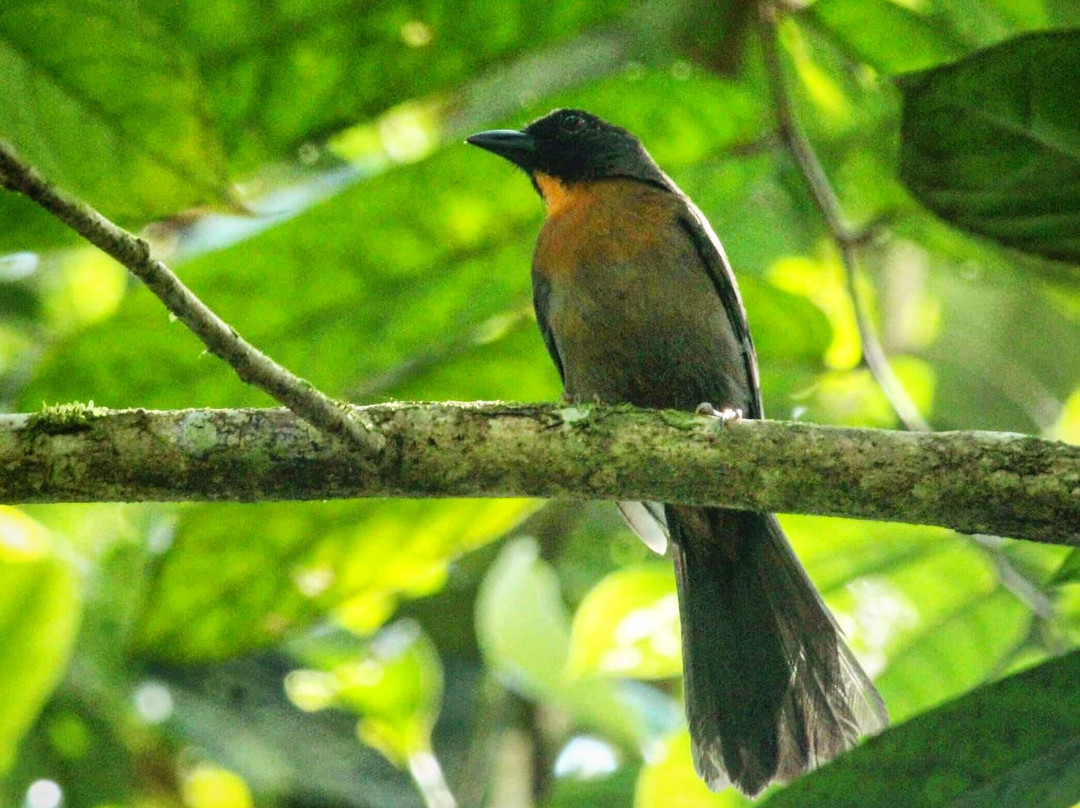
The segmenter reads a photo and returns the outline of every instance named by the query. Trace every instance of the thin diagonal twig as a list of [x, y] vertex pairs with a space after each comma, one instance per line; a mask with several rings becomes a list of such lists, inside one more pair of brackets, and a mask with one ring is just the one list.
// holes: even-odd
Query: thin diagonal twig
[[838, 199], [813, 148], [800, 129], [790, 102], [777, 42], [777, 12], [770, 2], [760, 2], [760, 31], [764, 60], [781, 138], [799, 166], [815, 204], [822, 215], [840, 253], [845, 272], [847, 289], [852, 302], [861, 343], [863, 360], [899, 418], [908, 430], [928, 431], [930, 427], [923, 418], [891, 368], [857, 288], [858, 265], [856, 252], [857, 244], [865, 238], [865, 234], [855, 230], [848, 224]]
[[[853, 228], [846, 219], [841, 204], [812, 146], [800, 129], [791, 104], [778, 46], [778, 16], [783, 10], [769, 0], [759, 0], [760, 35], [766, 72], [772, 96], [780, 136], [798, 165], [813, 199], [841, 255], [848, 294], [851, 300], [860, 338], [862, 358], [903, 425], [910, 431], [928, 432], [932, 430], [893, 371], [858, 290], [858, 245], [867, 239], [865, 230]], [[1052, 630], [1056, 624], [1057, 616], [1052, 602], [1039, 585], [1014, 564], [1004, 551], [997, 537], [978, 534], [969, 536], [973, 543], [990, 561], [1000, 584], [1031, 611], [1037, 624], [1044, 624]]]
[[93, 208], [50, 184], [9, 146], [0, 140], [0, 186], [28, 197], [132, 272], [161, 300], [168, 310], [180, 320], [206, 345], [207, 349], [228, 363], [242, 380], [258, 387], [318, 429], [370, 449], [378, 449], [370, 432], [341, 406], [307, 382], [276, 363], [242, 338], [235, 330], [208, 307], [161, 261], [153, 257], [146, 242], [115, 224]]

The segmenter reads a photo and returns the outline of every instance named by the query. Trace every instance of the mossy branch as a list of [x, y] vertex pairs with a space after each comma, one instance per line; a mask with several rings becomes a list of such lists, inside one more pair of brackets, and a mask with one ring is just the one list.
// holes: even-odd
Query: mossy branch
[[11, 146], [0, 140], [0, 186], [26, 196], [125, 267], [159, 298], [166, 308], [182, 322], [206, 345], [207, 349], [230, 365], [242, 380], [259, 388], [305, 420], [330, 434], [369, 448], [377, 448], [373, 438], [334, 401], [251, 345], [195, 295], [164, 263], [153, 256], [147, 242], [118, 226], [89, 205], [51, 184], [32, 166], [21, 158]]
[[75, 419], [70, 414], [0, 415], [0, 500], [5, 503], [176, 500], [260, 501], [371, 497], [557, 497], [579, 499], [637, 499], [941, 525], [967, 533], [990, 533], [1046, 542], [1080, 545], [1080, 447], [1023, 435], [982, 432], [911, 433], [766, 421], [746, 421], [722, 427], [716, 420], [681, 413], [589, 406], [400, 403], [351, 409], [384, 448], [374, 451], [330, 441], [285, 410], [84, 411]]

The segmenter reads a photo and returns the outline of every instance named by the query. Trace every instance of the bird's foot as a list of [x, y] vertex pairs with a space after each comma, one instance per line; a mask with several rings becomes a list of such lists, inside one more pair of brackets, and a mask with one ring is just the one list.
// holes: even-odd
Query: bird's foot
[[741, 421], [743, 417], [742, 409], [725, 407], [723, 410], [719, 410], [708, 402], [703, 402], [695, 409], [695, 414], [719, 419], [724, 426], [730, 423], [735, 423]]

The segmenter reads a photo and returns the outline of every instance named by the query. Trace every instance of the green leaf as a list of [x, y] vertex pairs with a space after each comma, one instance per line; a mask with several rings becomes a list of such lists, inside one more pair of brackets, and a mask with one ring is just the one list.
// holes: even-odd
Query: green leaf
[[575, 675], [594, 675], [625, 676], [647, 679], [677, 677], [682, 671], [678, 602], [671, 566], [665, 562], [653, 562], [621, 569], [607, 576], [587, 594], [574, 615], [571, 631], [568, 670]]
[[560, 595], [558, 581], [552, 568], [538, 557], [535, 542], [522, 538], [506, 546], [490, 569], [481, 587], [476, 604], [476, 627], [478, 639], [487, 664], [514, 687], [529, 697], [560, 706], [579, 722], [627, 745], [638, 745], [643, 739], [644, 730], [641, 720], [632, 714], [609, 682], [595, 679], [573, 679], [567, 673], [570, 639], [570, 619]]
[[1071, 808], [1080, 797], [1080, 688], [1080, 652], [1073, 653], [978, 690], [867, 741], [864, 745], [786, 788], [764, 802], [770, 808], [827, 806], [833, 808], [911, 805], [930, 808]]
[[880, 70], [891, 73], [928, 68], [964, 54], [964, 44], [936, 19], [914, 4], [903, 4], [886, 0], [819, 0], [808, 10], [813, 18], [836, 36], [862, 60]]
[[975, 596], [936, 619], [924, 617], [914, 633], [903, 638], [902, 643], [890, 656], [888, 668], [875, 680], [895, 720], [903, 719], [965, 692], [992, 676], [1007, 654], [1022, 639], [1030, 613], [1009, 593], [999, 587], [990, 593]]
[[369, 633], [380, 627], [400, 598], [427, 594], [443, 584], [448, 561], [503, 534], [536, 505], [528, 500], [398, 500], [309, 504], [221, 505], [186, 508], [172, 545], [157, 566], [137, 632], [136, 647], [147, 656], [175, 660], [221, 659], [267, 645], [331, 612], [358, 632]]
[[[164, 28], [132, 2], [84, 2], [73, 0], [23, 0], [0, 8], [0, 137], [10, 141], [46, 178], [78, 194], [110, 216], [130, 223], [171, 214], [197, 203], [226, 199], [224, 152], [207, 120], [203, 92], [192, 62]], [[42, 235], [35, 225], [26, 236]]]
[[1080, 31], [1026, 35], [976, 53], [955, 64], [908, 77], [901, 85], [904, 97], [900, 168], [902, 179], [919, 200], [954, 225], [989, 237], [1005, 245], [1054, 259], [1080, 262], [1080, 105], [1076, 104], [1075, 90], [1080, 82]]
[[38, 524], [16, 509], [0, 506], [0, 693], [6, 694], [0, 701], [0, 777], [11, 767], [18, 744], [65, 671], [76, 636], [80, 612], [78, 579], [72, 566], [53, 552], [51, 536]]
[[404, 619], [387, 626], [360, 648], [341, 650], [320, 648], [319, 637], [301, 643], [300, 659], [317, 666], [317, 670], [298, 669], [289, 673], [285, 680], [286, 693], [297, 706], [307, 712], [335, 705], [359, 715], [358, 733], [363, 741], [383, 754], [397, 766], [404, 767], [414, 756], [431, 752], [431, 733], [440, 710], [443, 688], [442, 666], [435, 647], [416, 622]]
[[[281, 679], [287, 674], [289, 661], [278, 654], [266, 654], [221, 664], [156, 668], [156, 685], [167, 687], [175, 707], [168, 726], [169, 736], [186, 747], [203, 751], [197, 759], [213, 761], [242, 775], [255, 793], [258, 806], [290, 799], [299, 804], [357, 808], [361, 806], [401, 806], [405, 808], [421, 808], [423, 803], [407, 776], [394, 769], [381, 754], [358, 743], [353, 719], [336, 710], [302, 714], [286, 695]], [[115, 797], [104, 804], [132, 805], [130, 798]], [[70, 804], [97, 808], [101, 804], [93, 800]], [[175, 761], [168, 752], [161, 760]], [[69, 784], [61, 780], [68, 795]], [[154, 805], [153, 800], [145, 800], [144, 805]]]
[[[433, 0], [419, 4], [394, 2], [373, 4], [356, 0], [294, 1], [267, 5], [259, 0], [144, 0], [141, 4], [185, 44], [205, 81], [210, 112], [219, 125], [234, 169], [242, 171], [285, 157], [306, 142], [379, 115], [405, 101], [450, 93], [491, 65], [505, 65], [521, 54], [610, 23], [625, 7], [617, 0], [582, 3], [571, 0], [528, 0], [507, 5]], [[491, 118], [485, 108], [515, 109], [519, 99], [496, 92], [454, 110], [460, 114]], [[531, 67], [555, 82], [577, 66], [555, 60]]]
[[750, 801], [733, 788], [726, 789], [719, 793], [712, 793], [694, 771], [691, 753], [691, 743], [689, 733], [685, 730], [667, 735], [649, 749], [646, 762], [639, 775], [635, 792], [634, 808], [739, 808], [750, 805]]
[[1059, 567], [1047, 584], [1051, 586], [1080, 581], [1080, 548], [1074, 548], [1069, 553], [1062, 561]]

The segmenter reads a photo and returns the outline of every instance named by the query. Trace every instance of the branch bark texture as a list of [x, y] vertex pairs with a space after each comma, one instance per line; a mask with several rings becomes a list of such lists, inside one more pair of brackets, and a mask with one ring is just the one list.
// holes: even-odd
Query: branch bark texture
[[25, 195], [121, 264], [144, 283], [159, 298], [169, 311], [187, 326], [206, 346], [208, 350], [229, 364], [243, 381], [258, 387], [302, 418], [326, 432], [371, 448], [373, 439], [359, 423], [349, 418], [344, 409], [308, 382], [296, 376], [250, 344], [205, 304], [161, 261], [152, 256], [147, 242], [115, 224], [92, 207], [47, 182], [36, 170], [0, 140], [0, 186]]
[[0, 501], [7, 503], [176, 500], [260, 501], [369, 497], [560, 497], [576, 499], [638, 499], [942, 525], [967, 533], [987, 533], [1080, 546], [1080, 447], [1022, 435], [981, 432], [923, 433], [841, 428], [768, 421], [747, 421], [726, 425], [689, 414], [591, 406], [402, 403], [356, 408], [352, 412], [378, 436], [379, 449], [363, 449], [329, 440], [286, 410], [47, 410], [36, 415], [0, 415]]

